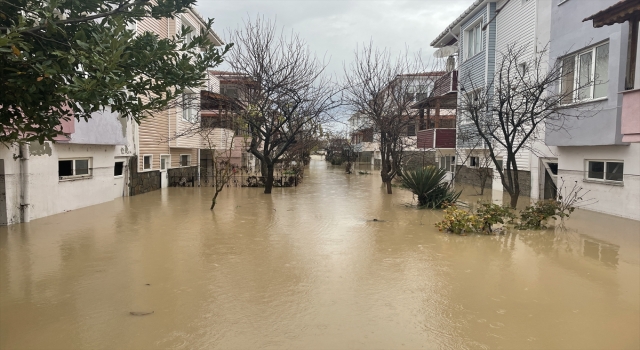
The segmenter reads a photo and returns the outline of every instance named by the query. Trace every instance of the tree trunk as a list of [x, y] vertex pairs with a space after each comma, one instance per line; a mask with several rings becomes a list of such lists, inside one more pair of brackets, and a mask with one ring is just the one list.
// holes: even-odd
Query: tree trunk
[[219, 193], [219, 192], [216, 188], [216, 191], [212, 199], [212, 203], [210, 209], [211, 210], [213, 210], [215, 206], [217, 201], [216, 200]]
[[264, 193], [267, 194], [271, 194], [274, 181], [274, 164], [270, 164], [266, 166], [267, 170], [267, 175], [265, 181], [265, 189]]
[[519, 193], [515, 192], [514, 193], [510, 193], [510, 204], [511, 208], [515, 209], [516, 208], [519, 196]]
[[387, 194], [392, 194], [392, 184], [390, 179], [389, 181], [385, 182], [387, 190]]

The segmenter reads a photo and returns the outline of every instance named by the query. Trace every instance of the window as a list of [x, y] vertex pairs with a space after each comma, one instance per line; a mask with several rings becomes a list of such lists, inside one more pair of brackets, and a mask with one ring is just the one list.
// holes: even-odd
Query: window
[[447, 171], [454, 172], [455, 170], [455, 156], [444, 156], [440, 157], [440, 169], [446, 170]]
[[59, 174], [59, 179], [62, 179], [76, 177], [89, 177], [91, 174], [90, 162], [91, 158], [82, 158], [78, 159], [71, 159], [59, 160], [58, 172]]
[[181, 155], [180, 156], [180, 166], [184, 167], [189, 166], [190, 166], [190, 161], [191, 155], [183, 154]]
[[221, 94], [231, 98], [235, 98], [237, 99], [239, 95], [238, 93], [238, 89], [237, 88], [233, 88], [227, 87], [226, 88], [222, 88]]
[[170, 155], [161, 155], [160, 158], [160, 170], [166, 170], [169, 166], [170, 168]]
[[476, 168], [479, 167], [479, 157], [475, 157], [473, 156], [471, 157], [470, 158], [470, 167]]
[[143, 168], [144, 170], [148, 170], [152, 169], [152, 160], [153, 156], [151, 155], [144, 155], [143, 158]]
[[183, 112], [183, 120], [193, 122], [196, 120], [197, 113], [195, 107], [198, 101], [197, 94], [191, 93], [186, 93], [182, 95], [183, 105], [182, 104]]
[[120, 161], [116, 161], [114, 165], [114, 177], [118, 177], [123, 176], [124, 162]]
[[590, 180], [603, 181], [608, 181], [623, 182], [623, 162], [621, 161], [590, 160], [588, 160], [586, 165], [587, 169], [586, 174], [586, 179]]
[[481, 27], [482, 21], [470, 27], [472, 28], [465, 30], [464, 40], [466, 41], [465, 50], [465, 56], [467, 60], [482, 51], [482, 31]]
[[608, 70], [609, 44], [607, 43], [593, 47], [573, 55], [568, 56], [562, 59], [561, 94], [565, 95], [562, 100], [563, 104], [569, 104], [573, 102], [602, 98], [607, 96], [608, 80]]
[[518, 64], [518, 71], [521, 76], [525, 76], [528, 70], [527, 63], [525, 62], [523, 63]]

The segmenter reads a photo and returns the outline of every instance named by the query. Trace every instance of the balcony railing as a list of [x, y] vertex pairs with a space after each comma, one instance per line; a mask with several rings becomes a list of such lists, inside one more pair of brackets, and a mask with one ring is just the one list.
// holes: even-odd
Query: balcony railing
[[417, 145], [419, 149], [452, 149], [456, 147], [456, 128], [443, 128], [441, 129], [430, 129], [422, 130], [418, 131], [417, 136]]
[[631, 90], [622, 92], [623, 96], [622, 111], [621, 124], [622, 142], [640, 142], [640, 89]]
[[432, 96], [441, 96], [457, 92], [458, 76], [458, 71], [454, 70], [445, 74], [441, 77], [434, 83], [433, 94]]

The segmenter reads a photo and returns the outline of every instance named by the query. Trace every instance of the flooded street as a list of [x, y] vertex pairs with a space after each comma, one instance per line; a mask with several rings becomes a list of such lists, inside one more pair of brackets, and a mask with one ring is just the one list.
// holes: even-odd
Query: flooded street
[[[440, 232], [432, 225], [441, 218], [441, 212], [407, 207], [412, 195], [397, 187], [393, 196], [384, 195], [379, 175], [346, 175], [342, 167], [330, 167], [324, 161], [313, 160], [302, 185], [296, 188], [276, 188], [270, 197], [257, 188], [227, 188], [221, 194], [214, 212], [209, 211], [211, 188], [170, 188], [0, 229], [0, 349], [341, 349], [499, 348], [510, 349], [638, 349], [640, 345], [640, 222], [578, 210], [568, 222], [566, 230], [515, 231], [502, 236], [458, 236]], [[132, 316], [130, 312], [152, 312], [149, 316]]]

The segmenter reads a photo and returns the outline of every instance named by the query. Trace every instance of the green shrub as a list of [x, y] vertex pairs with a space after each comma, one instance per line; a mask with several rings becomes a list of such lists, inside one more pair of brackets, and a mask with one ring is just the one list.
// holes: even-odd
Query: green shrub
[[479, 232], [482, 227], [482, 223], [477, 216], [465, 210], [458, 208], [454, 205], [447, 207], [444, 212], [444, 217], [442, 221], [436, 223], [435, 226], [441, 231], [445, 231], [457, 234], [463, 234], [475, 232]]
[[419, 207], [441, 208], [446, 203], [454, 203], [459, 197], [461, 192], [455, 192], [448, 184], [443, 182], [446, 175], [446, 171], [433, 166], [429, 166], [421, 169], [405, 171], [402, 177], [402, 186], [408, 189], [417, 196]]
[[482, 203], [477, 209], [476, 214], [479, 219], [482, 223], [482, 227], [481, 229], [483, 232], [492, 233], [493, 231], [492, 225], [500, 223], [503, 224], [511, 222], [515, 219], [515, 215], [509, 207], [499, 205], [491, 203]]
[[493, 233], [492, 225], [499, 223], [504, 224], [509, 222], [515, 218], [510, 208], [490, 203], [483, 203], [478, 208], [475, 214], [469, 211], [460, 209], [453, 205], [446, 208], [443, 220], [434, 225], [441, 231], [445, 231], [458, 234], [477, 233], [483, 232], [489, 234]]
[[553, 200], [545, 200], [543, 201], [539, 201], [532, 206], [528, 206], [520, 212], [520, 221], [516, 228], [521, 229], [545, 229], [547, 220], [551, 219], [556, 220], [556, 216], [563, 218], [564, 217], [568, 217], [571, 212], [575, 209], [572, 207], [567, 211], [562, 211], [559, 201]]

